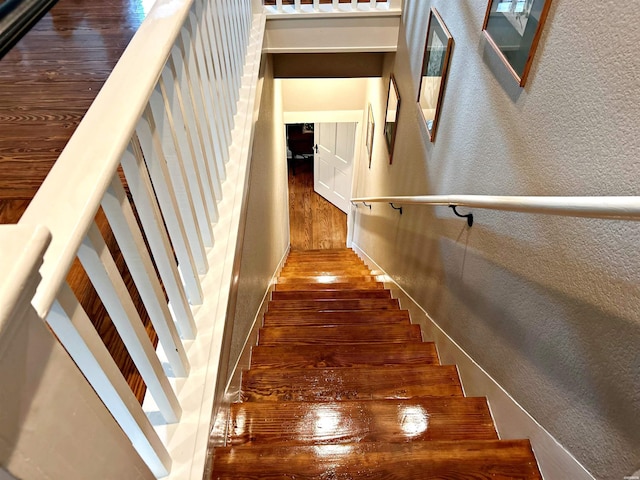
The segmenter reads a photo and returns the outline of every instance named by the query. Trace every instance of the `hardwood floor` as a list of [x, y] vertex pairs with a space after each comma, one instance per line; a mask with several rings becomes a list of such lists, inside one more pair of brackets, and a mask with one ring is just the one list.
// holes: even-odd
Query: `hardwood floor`
[[94, 99], [145, 16], [144, 0], [60, 0], [0, 61], [0, 169], [0, 199], [31, 199]]
[[290, 241], [292, 250], [299, 249], [303, 250], [344, 248], [346, 244], [346, 235], [347, 231], [346, 214], [319, 195], [313, 191], [313, 160], [294, 160], [296, 164], [295, 177], [290, 167], [289, 172], [289, 199]]
[[[378, 292], [389, 294], [385, 289], [343, 289], [314, 272], [313, 265], [320, 265], [322, 272], [348, 272], [362, 263], [347, 249], [340, 251], [291, 252], [278, 281], [294, 275], [306, 274], [306, 288], [298, 290], [274, 290], [256, 345], [252, 350], [250, 369], [243, 372], [240, 392], [241, 400], [230, 408], [225, 446], [215, 449], [209, 479], [335, 479], [340, 478], [486, 480], [542, 480], [528, 440], [499, 440], [486, 399], [465, 397], [455, 365], [440, 365], [434, 344], [422, 341], [420, 327], [410, 324], [408, 313], [396, 304], [380, 311]], [[363, 296], [356, 305], [350, 300], [362, 292]], [[356, 278], [362, 278], [362, 272], [357, 270]]]

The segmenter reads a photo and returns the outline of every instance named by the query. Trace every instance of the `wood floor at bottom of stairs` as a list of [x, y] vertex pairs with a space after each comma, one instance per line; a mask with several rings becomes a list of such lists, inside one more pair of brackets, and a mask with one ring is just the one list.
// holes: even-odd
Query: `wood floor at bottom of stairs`
[[308, 479], [322, 480], [335, 479], [387, 479], [410, 480], [416, 479], [477, 480], [541, 480], [529, 440], [489, 440], [485, 441], [416, 441], [409, 443], [360, 442], [351, 444], [303, 446], [255, 446], [218, 448], [215, 453], [214, 471], [210, 479], [251, 479], [258, 478], [303, 480]]

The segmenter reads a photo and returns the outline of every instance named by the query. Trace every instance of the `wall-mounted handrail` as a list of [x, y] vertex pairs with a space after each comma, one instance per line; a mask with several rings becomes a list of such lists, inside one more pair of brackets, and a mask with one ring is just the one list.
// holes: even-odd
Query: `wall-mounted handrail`
[[640, 220], [640, 196], [502, 196], [480, 195], [423, 195], [419, 196], [398, 196], [358, 197], [350, 199], [352, 203], [393, 203], [397, 205], [413, 205], [456, 206], [507, 211], [577, 217], [634, 220]]

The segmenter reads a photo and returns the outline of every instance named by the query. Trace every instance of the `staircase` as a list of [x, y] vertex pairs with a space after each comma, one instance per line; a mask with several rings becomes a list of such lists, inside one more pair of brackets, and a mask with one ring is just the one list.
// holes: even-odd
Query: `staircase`
[[241, 402], [231, 406], [227, 446], [215, 450], [212, 479], [252, 478], [321, 479], [381, 478], [390, 479], [541, 479], [529, 440], [499, 440], [485, 398], [465, 398], [455, 365], [440, 365], [434, 343], [422, 342], [419, 325], [410, 325], [409, 315], [350, 249], [291, 251], [273, 293], [259, 336], [258, 346], [253, 347], [250, 370], [243, 372]]

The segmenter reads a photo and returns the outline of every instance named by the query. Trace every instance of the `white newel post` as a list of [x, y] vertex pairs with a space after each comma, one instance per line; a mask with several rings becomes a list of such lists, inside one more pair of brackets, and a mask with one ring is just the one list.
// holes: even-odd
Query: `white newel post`
[[38, 270], [50, 239], [48, 231], [40, 227], [4, 225], [0, 227], [0, 381], [0, 477], [32, 479], [51, 479], [80, 480], [90, 478], [113, 478], [154, 479], [154, 473], [161, 474], [162, 468], [153, 472], [146, 466], [125, 435], [69, 356], [31, 305], [31, 300], [40, 281]]

